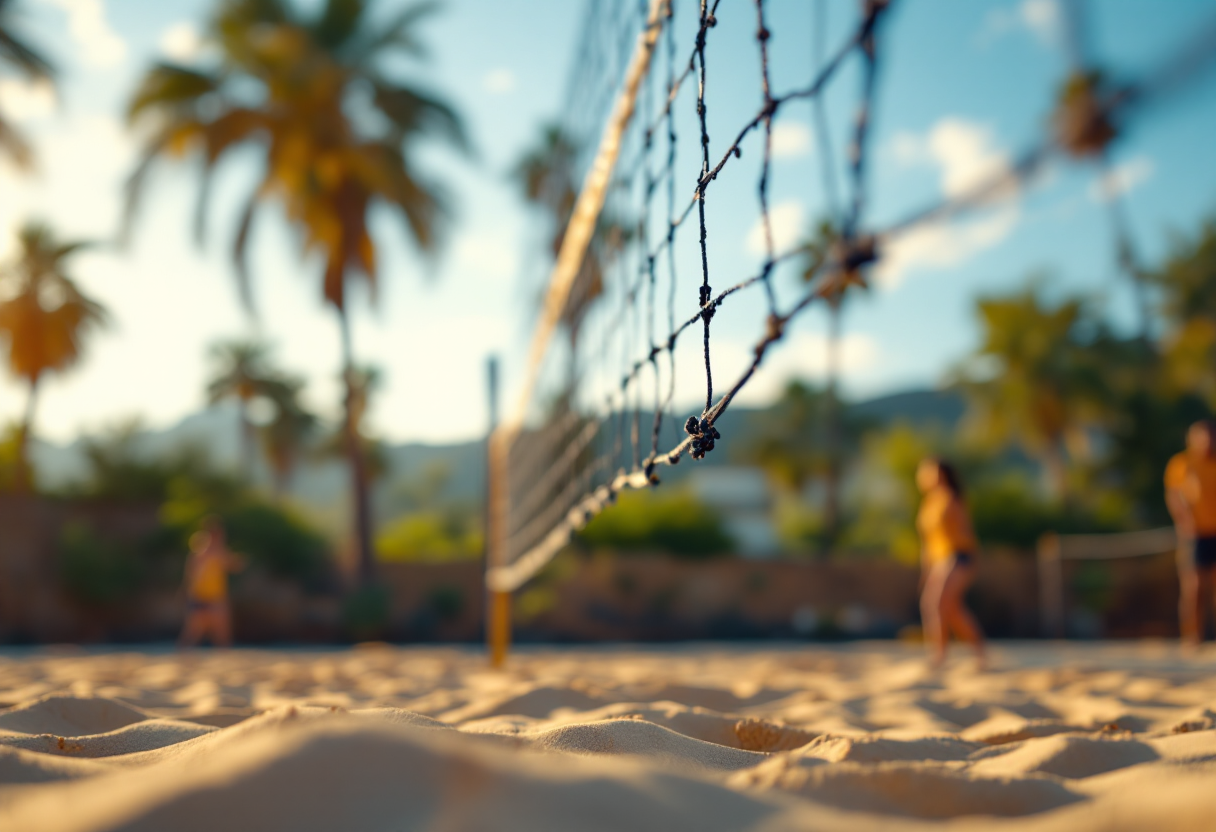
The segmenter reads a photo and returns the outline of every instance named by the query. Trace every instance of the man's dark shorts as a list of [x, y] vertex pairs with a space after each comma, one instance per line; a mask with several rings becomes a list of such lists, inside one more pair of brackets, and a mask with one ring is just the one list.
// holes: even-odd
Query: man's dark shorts
[[1192, 543], [1192, 562], [1197, 569], [1210, 569], [1216, 566], [1216, 536], [1197, 537]]

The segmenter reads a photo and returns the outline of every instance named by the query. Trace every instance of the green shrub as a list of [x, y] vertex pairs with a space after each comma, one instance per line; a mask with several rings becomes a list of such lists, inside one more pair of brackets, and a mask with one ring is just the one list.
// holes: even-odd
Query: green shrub
[[391, 611], [391, 595], [388, 587], [378, 584], [373, 584], [355, 589], [346, 597], [342, 613], [343, 627], [348, 636], [358, 642], [382, 637], [388, 625]]
[[327, 540], [291, 511], [263, 500], [241, 489], [230, 490], [216, 487], [214, 481], [181, 479], [171, 483], [169, 499], [162, 504], [160, 514], [174, 548], [184, 554], [191, 534], [196, 531], [205, 515], [216, 514], [222, 519], [229, 547], [255, 565], [278, 577], [300, 581], [307, 585], [315, 583], [327, 574], [330, 556]]
[[309, 582], [314, 580], [324, 572], [328, 561], [327, 541], [291, 513], [269, 504], [250, 501], [222, 513], [231, 549], [249, 558], [250, 562], [262, 566], [273, 575]]
[[440, 620], [452, 620], [458, 618], [464, 608], [465, 602], [464, 594], [460, 587], [448, 585], [442, 585], [433, 589], [429, 594], [427, 600], [427, 606]]
[[59, 581], [68, 594], [81, 603], [96, 606], [114, 605], [130, 598], [142, 588], [145, 571], [139, 554], [136, 548], [102, 537], [87, 523], [76, 521], [66, 525], [61, 534], [57, 545], [57, 562]]
[[731, 552], [735, 545], [719, 515], [687, 491], [660, 492], [641, 491], [621, 493], [617, 502], [592, 520], [577, 536], [586, 546], [623, 551], [662, 551], [676, 557], [688, 559], [704, 559]]
[[981, 479], [969, 491], [967, 497], [977, 535], [982, 545], [996, 543], [1031, 549], [1044, 532], [1068, 533], [1116, 531], [1120, 528], [1100, 513], [1080, 507], [1069, 509], [1045, 500], [1026, 477], [1014, 474], [994, 479]]
[[380, 560], [394, 562], [446, 562], [479, 559], [483, 551], [483, 536], [466, 514], [430, 511], [407, 515], [386, 526], [376, 539], [376, 552]]

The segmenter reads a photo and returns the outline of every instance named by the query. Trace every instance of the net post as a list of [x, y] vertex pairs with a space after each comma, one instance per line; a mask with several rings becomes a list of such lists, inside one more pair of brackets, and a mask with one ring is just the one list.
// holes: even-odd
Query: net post
[[491, 435], [487, 471], [489, 509], [486, 528], [487, 562], [487, 601], [486, 640], [492, 666], [501, 667], [505, 662], [511, 639], [511, 594], [495, 587], [503, 585], [493, 577], [512, 564], [508, 550], [508, 528], [511, 521], [508, 467], [511, 446], [522, 431], [527, 413], [540, 377], [541, 365], [586, 255], [603, 208], [626, 133], [636, 109], [639, 90], [648, 73], [658, 38], [672, 0], [649, 0], [645, 27], [640, 33], [594, 159], [584, 179], [569, 220], [547, 286], [539, 320], [533, 332], [522, 383], [513, 405]]
[[1040, 537], [1037, 546], [1038, 569], [1040, 600], [1040, 614], [1041, 636], [1061, 639], [1064, 635], [1064, 609], [1062, 563], [1062, 548], [1059, 535], [1049, 531]]
[[[499, 404], [499, 362], [495, 355], [487, 360], [487, 383], [489, 422], [486, 453], [487, 474], [486, 479], [485, 542], [485, 560], [487, 570], [505, 563], [505, 463], [504, 438], [498, 428]], [[510, 641], [511, 607], [510, 594], [487, 588], [485, 598], [485, 634], [491, 665], [496, 669], [504, 666]]]
[[511, 641], [511, 627], [512, 601], [511, 594], [507, 592], [491, 591], [489, 603], [488, 647], [491, 667], [495, 669], [504, 669]]
[[[491, 432], [487, 462], [488, 503], [487, 522], [487, 567], [491, 570], [508, 566], [506, 530], [508, 510], [507, 460], [510, 444], [510, 435], [500, 427]], [[501, 669], [505, 663], [511, 640], [511, 593], [489, 588], [486, 627], [487, 646], [492, 667]]]

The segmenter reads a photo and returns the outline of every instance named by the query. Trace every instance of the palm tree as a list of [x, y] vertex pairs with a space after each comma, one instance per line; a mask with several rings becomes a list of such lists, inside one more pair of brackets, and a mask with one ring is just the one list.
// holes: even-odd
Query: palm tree
[[1165, 262], [1146, 276], [1160, 291], [1162, 316], [1167, 328], [1162, 348], [1166, 376], [1176, 392], [1188, 392], [1202, 397], [1211, 408], [1216, 408], [1216, 218], [1207, 218], [1194, 237], [1176, 239]]
[[567, 225], [578, 197], [575, 167], [578, 153], [577, 146], [558, 125], [543, 126], [538, 142], [520, 157], [512, 171], [512, 177], [518, 185], [525, 201], [541, 208], [548, 214], [551, 225], [550, 249], [555, 258], [559, 253]]
[[963, 383], [971, 405], [970, 419], [988, 441], [995, 443], [1015, 441], [1042, 463], [1055, 498], [1068, 501], [1067, 471], [1068, 449], [1085, 447], [1085, 429], [1100, 422], [1105, 393], [1094, 355], [1080, 335], [1085, 323], [1083, 302], [1071, 298], [1052, 307], [1044, 303], [1034, 287], [1012, 296], [979, 300], [977, 305], [982, 325], [982, 341], [973, 358], [979, 366]]
[[[555, 260], [559, 254], [578, 195], [577, 170], [578, 146], [558, 125], [543, 126], [538, 142], [520, 157], [511, 173], [525, 202], [537, 207], [545, 214], [550, 231], [549, 248]], [[600, 216], [592, 245], [583, 261], [572, 285], [559, 321], [566, 333], [569, 355], [567, 387], [572, 392], [578, 377], [577, 349], [584, 321], [592, 306], [605, 293], [604, 275], [614, 260], [625, 248], [631, 238], [626, 222], [604, 211]]]
[[775, 486], [794, 496], [800, 495], [812, 481], [824, 474], [827, 466], [827, 450], [814, 434], [813, 426], [826, 408], [825, 393], [797, 380], [789, 383], [779, 399], [769, 408], [755, 414], [748, 441], [741, 450], [745, 458], [763, 469]]
[[293, 378], [281, 378], [274, 381], [266, 391], [267, 398], [274, 404], [275, 416], [262, 427], [260, 432], [263, 448], [273, 476], [275, 495], [281, 500], [290, 486], [292, 478], [305, 449], [317, 426], [317, 418], [303, 406], [300, 397], [303, 381]]
[[[0, 0], [0, 64], [8, 64], [29, 81], [53, 81], [55, 73], [49, 61], [24, 39], [18, 30], [16, 0]], [[20, 132], [0, 114], [0, 151], [6, 154], [19, 167], [27, 167], [33, 162], [31, 150]]]
[[[842, 310], [847, 283], [834, 282], [825, 289], [824, 295], [829, 315], [825, 402], [823, 413], [825, 493], [824, 508], [825, 534], [825, 549], [830, 551], [839, 533], [841, 516], [840, 505], [841, 460], [838, 446], [840, 442], [839, 374], [839, 352]], [[823, 270], [840, 235], [831, 221], [822, 220], [811, 232], [802, 247], [802, 281], [808, 284], [824, 278]]]
[[29, 459], [29, 444], [32, 432], [40, 383], [47, 373], [66, 371], [80, 359], [85, 340], [94, 329], [106, 322], [107, 312], [101, 305], [84, 294], [66, 272], [68, 259], [89, 244], [79, 241], [59, 241], [46, 224], [30, 222], [18, 231], [18, 253], [15, 260], [0, 270], [0, 332], [8, 342], [10, 371], [28, 384], [28, 397], [19, 437], [16, 485], [19, 490], [29, 490], [32, 485], [32, 470]]
[[213, 405], [230, 398], [238, 402], [242, 437], [241, 456], [247, 476], [252, 476], [254, 428], [249, 416], [249, 405], [259, 397], [268, 398], [272, 388], [278, 381], [278, 374], [269, 367], [269, 347], [261, 341], [222, 341], [213, 344], [210, 351], [215, 370], [207, 384], [208, 403]]
[[317, 450], [320, 457], [334, 457], [346, 454], [348, 438], [347, 424], [352, 425], [359, 444], [364, 462], [365, 489], [388, 473], [389, 465], [386, 453], [380, 441], [369, 435], [365, 420], [366, 415], [370, 407], [372, 395], [381, 389], [383, 382], [382, 374], [378, 367], [364, 366], [350, 369], [344, 375], [347, 387], [351, 391], [348, 409], [348, 421], [321, 443]]
[[459, 118], [445, 102], [398, 81], [384, 63], [395, 56], [421, 57], [425, 54], [415, 27], [435, 6], [414, 5], [385, 20], [373, 20], [365, 0], [328, 0], [311, 13], [286, 0], [224, 0], [205, 32], [219, 57], [193, 66], [159, 62], [147, 71], [128, 105], [129, 121], [152, 126], [153, 134], [128, 184], [128, 218], [132, 215], [153, 161], [197, 151], [203, 159], [203, 180], [195, 223], [197, 237], [204, 237], [210, 177], [220, 159], [237, 146], [255, 145], [264, 157], [261, 177], [242, 210], [232, 252], [243, 300], [253, 308], [245, 257], [255, 213], [268, 202], [276, 199], [302, 238], [305, 252], [323, 259], [322, 295], [339, 319], [346, 394], [345, 434], [352, 479], [355, 542], [363, 582], [373, 577], [369, 499], [360, 444], [350, 412], [356, 395], [351, 385], [354, 363], [348, 309], [348, 287], [357, 278], [365, 281], [375, 295], [377, 280], [376, 251], [367, 223], [372, 207], [382, 204], [400, 215], [422, 253], [436, 252], [448, 210], [439, 186], [418, 174], [414, 152], [420, 138], [434, 136], [466, 152], [469, 148]]

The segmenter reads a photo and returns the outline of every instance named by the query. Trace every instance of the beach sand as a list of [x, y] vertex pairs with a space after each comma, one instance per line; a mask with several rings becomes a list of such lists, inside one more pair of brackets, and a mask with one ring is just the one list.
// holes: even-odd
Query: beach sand
[[912, 645], [871, 643], [839, 646], [699, 645], [518, 650], [506, 672], [492, 672], [478, 650], [368, 646], [342, 651], [93, 652], [68, 649], [0, 652], [0, 828], [8, 832], [82, 832], [96, 830], [529, 830], [912, 830], [1216, 830], [1216, 651], [1183, 658], [1172, 644], [999, 645], [990, 672], [977, 673], [965, 657], [934, 673]]

